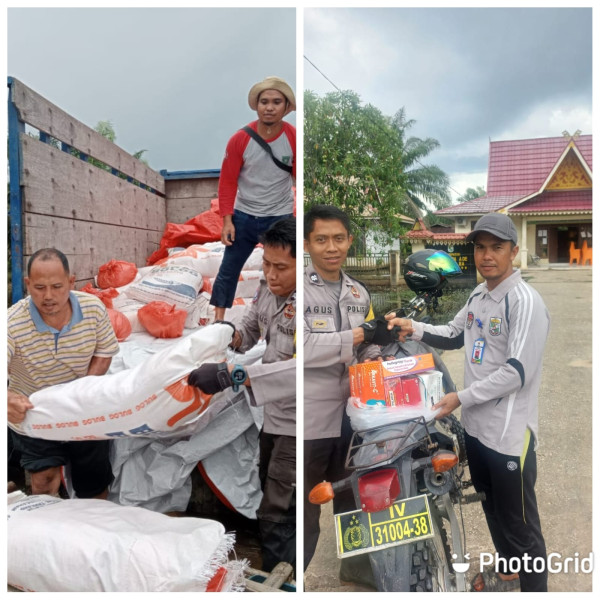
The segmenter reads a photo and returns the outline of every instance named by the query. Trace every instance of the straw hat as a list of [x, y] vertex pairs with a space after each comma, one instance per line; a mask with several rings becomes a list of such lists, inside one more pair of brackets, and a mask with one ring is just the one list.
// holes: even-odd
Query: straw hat
[[256, 111], [258, 107], [258, 98], [261, 93], [266, 90], [273, 89], [279, 91], [285, 96], [289, 103], [289, 105], [285, 113], [286, 115], [290, 112], [295, 110], [296, 106], [294, 93], [290, 86], [281, 78], [275, 76], [271, 76], [252, 86], [249, 92], [248, 99], [249, 107]]

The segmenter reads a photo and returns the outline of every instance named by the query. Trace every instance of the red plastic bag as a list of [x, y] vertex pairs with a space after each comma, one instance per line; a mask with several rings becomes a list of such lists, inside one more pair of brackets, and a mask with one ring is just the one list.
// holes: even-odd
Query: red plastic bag
[[168, 255], [167, 249], [180, 246], [185, 247], [194, 244], [202, 244], [220, 240], [223, 224], [223, 220], [218, 211], [218, 199], [211, 200], [211, 209], [200, 214], [187, 221], [183, 224], [167, 223], [163, 236], [160, 243], [160, 248], [153, 253], [147, 260], [147, 265], [152, 265]]
[[98, 289], [93, 287], [91, 283], [87, 283], [81, 290], [83, 292], [89, 293], [99, 297], [104, 304], [108, 309], [112, 309], [113, 307], [112, 299], [117, 297], [119, 293], [115, 288], [109, 288], [105, 290]]
[[165, 302], [157, 301], [153, 301], [138, 310], [137, 316], [139, 321], [148, 332], [155, 337], [160, 338], [176, 338], [182, 335], [187, 314], [186, 310], [178, 310], [175, 305], [171, 305]]
[[109, 308], [107, 311], [114, 331], [117, 338], [118, 342], [123, 342], [128, 338], [132, 331], [132, 327], [130, 322], [126, 316], [118, 310]]
[[133, 263], [124, 261], [112, 260], [98, 268], [97, 285], [103, 289], [121, 287], [133, 281], [137, 273], [137, 266]]

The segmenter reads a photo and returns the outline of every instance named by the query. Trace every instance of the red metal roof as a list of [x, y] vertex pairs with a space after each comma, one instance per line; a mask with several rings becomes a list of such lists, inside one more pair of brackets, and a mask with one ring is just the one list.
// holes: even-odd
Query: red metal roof
[[541, 212], [545, 213], [549, 212], [572, 213], [587, 213], [592, 211], [592, 190], [578, 190], [576, 191], [559, 191], [545, 192], [538, 196], [515, 207], [508, 212], [513, 213], [537, 213]]
[[496, 211], [521, 199], [522, 195], [514, 195], [512, 196], [500, 196], [495, 198], [483, 197], [452, 206], [436, 211], [435, 214], [444, 216], [451, 215], [483, 214]]
[[490, 149], [487, 190], [487, 197], [514, 195], [526, 196], [539, 191], [562, 155], [572, 140], [591, 170], [592, 166], [592, 135], [584, 135], [575, 140], [562, 137], [490, 142]]
[[[525, 197], [538, 193], [570, 143], [574, 144], [591, 171], [592, 167], [592, 135], [582, 135], [575, 139], [560, 137], [490, 142], [490, 151], [488, 173], [487, 194], [483, 197], [439, 210], [435, 213], [443, 216], [481, 214], [497, 211], [516, 202]], [[570, 203], [575, 200], [581, 205], [582, 199], [568, 196], [576, 192], [560, 192], [548, 205], [548, 195], [545, 202], [540, 204], [537, 210], [570, 211], [591, 210], [591, 199], [588, 208], [571, 208]], [[528, 212], [515, 207], [508, 212]], [[553, 206], [547, 209], [540, 207]], [[587, 192], [591, 198], [591, 190]]]

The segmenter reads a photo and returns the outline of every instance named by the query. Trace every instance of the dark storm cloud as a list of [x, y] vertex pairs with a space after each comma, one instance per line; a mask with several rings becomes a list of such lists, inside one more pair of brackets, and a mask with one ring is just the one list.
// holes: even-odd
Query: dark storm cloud
[[[565, 128], [591, 134], [592, 76], [592, 12], [590, 8], [566, 8], [504, 9], [379, 8], [309, 10], [305, 19], [305, 53], [340, 88], [353, 90], [389, 115], [404, 106], [408, 118], [417, 120], [410, 133], [422, 137], [434, 137], [442, 145], [431, 157], [447, 172], [486, 171], [489, 139], [504, 139], [508, 136], [533, 137], [560, 135]], [[323, 93], [334, 89], [308, 64], [305, 70], [305, 87]]]
[[[182, 170], [220, 168], [226, 141], [236, 130], [257, 117], [247, 105], [248, 90], [256, 82], [270, 75], [278, 75], [295, 85], [295, 9], [157, 9], [151, 8], [129, 9], [32, 9], [8, 9], [8, 72], [92, 128], [99, 120], [111, 120], [116, 131], [117, 144], [130, 152], [147, 149], [146, 157], [154, 169]], [[287, 118], [294, 124], [296, 119], [293, 113]], [[268, 30], [269, 36], [256, 35]]]

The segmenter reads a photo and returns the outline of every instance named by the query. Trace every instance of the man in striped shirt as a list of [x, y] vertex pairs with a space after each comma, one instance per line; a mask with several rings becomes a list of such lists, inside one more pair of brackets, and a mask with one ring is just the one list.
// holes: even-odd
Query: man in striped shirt
[[[536, 451], [538, 439], [538, 393], [541, 379], [543, 354], [550, 323], [548, 311], [539, 293], [522, 279], [520, 271], [513, 269], [512, 262], [519, 252], [517, 231], [509, 216], [497, 213], [490, 213], [480, 218], [466, 240], [474, 242], [474, 258], [477, 269], [485, 281], [472, 292], [466, 304], [448, 325], [433, 326], [404, 319], [391, 319], [394, 325], [414, 327], [412, 339], [421, 340], [434, 347], [465, 346], [464, 389], [444, 396], [434, 408], [441, 409], [435, 418], [442, 418], [460, 406], [471, 478], [477, 491], [486, 493], [483, 508], [499, 561], [500, 570], [487, 569], [473, 580], [474, 591], [509, 591], [520, 587], [521, 591], [547, 591], [547, 569], [536, 566], [546, 561], [546, 550], [541, 528], [534, 487], [536, 479]], [[517, 573], [510, 570], [510, 560], [515, 556], [522, 567]], [[536, 570], [530, 567], [535, 560]]]
[[[72, 291], [74, 281], [66, 256], [55, 248], [41, 249], [33, 254], [28, 263], [25, 281], [30, 296], [12, 306], [8, 312], [7, 338], [8, 346], [8, 423], [20, 423], [25, 419], [26, 411], [34, 407], [28, 398], [34, 392], [49, 386], [70, 381], [88, 375], [102, 375], [107, 372], [113, 356], [118, 353], [119, 347], [104, 305], [98, 298], [81, 292]], [[21, 453], [21, 465], [31, 476], [32, 493], [57, 495], [61, 481], [61, 467], [69, 462], [75, 494], [81, 498], [106, 497], [112, 474], [108, 453], [108, 441], [60, 442], [27, 437], [11, 431], [15, 448]]]

